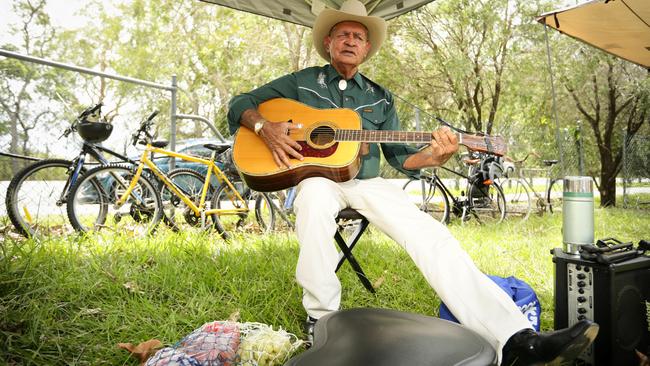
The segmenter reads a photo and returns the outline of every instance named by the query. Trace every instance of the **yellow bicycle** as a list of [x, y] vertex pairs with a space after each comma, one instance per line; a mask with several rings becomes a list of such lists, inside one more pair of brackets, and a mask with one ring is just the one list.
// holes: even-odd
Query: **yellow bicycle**
[[[250, 211], [248, 201], [215, 163], [215, 157], [229, 147], [205, 143], [204, 147], [213, 150], [210, 159], [165, 150], [166, 141], [154, 141], [150, 131], [155, 113], [141, 123], [139, 130], [133, 136], [133, 144], [146, 145], [137, 164], [110, 164], [89, 170], [71, 189], [68, 205], [68, 214], [71, 224], [79, 231], [98, 231], [108, 229], [115, 232], [130, 233], [136, 235], [152, 233], [162, 220], [179, 231], [191, 226], [205, 228], [208, 217], [212, 220], [212, 225], [222, 237], [227, 238], [227, 233], [220, 219], [221, 215], [236, 215], [240, 217], [247, 217]], [[189, 169], [172, 170], [167, 175], [152, 160], [153, 153], [197, 163], [206, 167], [206, 175]], [[219, 195], [215, 194], [215, 185], [220, 185]], [[227, 199], [228, 205], [223, 202]]]

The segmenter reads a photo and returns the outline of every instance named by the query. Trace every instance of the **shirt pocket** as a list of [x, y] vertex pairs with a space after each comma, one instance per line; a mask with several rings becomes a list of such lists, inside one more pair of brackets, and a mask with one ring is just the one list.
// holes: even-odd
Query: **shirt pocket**
[[372, 130], [376, 130], [380, 129], [384, 122], [386, 117], [384, 113], [380, 108], [374, 107], [366, 107], [359, 110], [362, 118], [363, 129]]

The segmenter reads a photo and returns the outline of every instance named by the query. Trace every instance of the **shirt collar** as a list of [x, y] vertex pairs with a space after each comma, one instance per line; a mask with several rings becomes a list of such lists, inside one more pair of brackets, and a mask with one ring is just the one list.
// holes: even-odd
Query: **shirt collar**
[[[326, 68], [326, 72], [327, 82], [328, 84], [335, 80], [340, 78], [339, 74], [336, 70], [331, 64], [327, 64]], [[357, 71], [351, 80], [354, 80], [357, 84], [363, 91], [364, 88], [364, 83], [363, 78], [359, 72]]]

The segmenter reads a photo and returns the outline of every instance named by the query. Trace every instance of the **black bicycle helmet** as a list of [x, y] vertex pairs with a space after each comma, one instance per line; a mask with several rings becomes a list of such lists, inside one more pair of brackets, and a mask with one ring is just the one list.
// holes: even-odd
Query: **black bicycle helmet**
[[101, 142], [105, 140], [111, 135], [113, 128], [112, 124], [104, 122], [96, 122], [84, 121], [78, 124], [77, 129], [78, 134], [87, 142], [92, 143], [97, 143]]

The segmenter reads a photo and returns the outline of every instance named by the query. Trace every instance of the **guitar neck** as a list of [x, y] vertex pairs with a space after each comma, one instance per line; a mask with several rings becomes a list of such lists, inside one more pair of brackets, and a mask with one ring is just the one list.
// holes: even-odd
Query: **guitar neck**
[[[349, 141], [375, 143], [429, 143], [432, 138], [431, 132], [407, 131], [366, 130], [339, 129], [335, 131], [334, 141]], [[491, 153], [497, 155], [505, 155], [507, 149], [503, 139], [499, 136], [481, 136], [462, 133], [455, 133], [458, 139], [458, 143], [474, 150]]]

